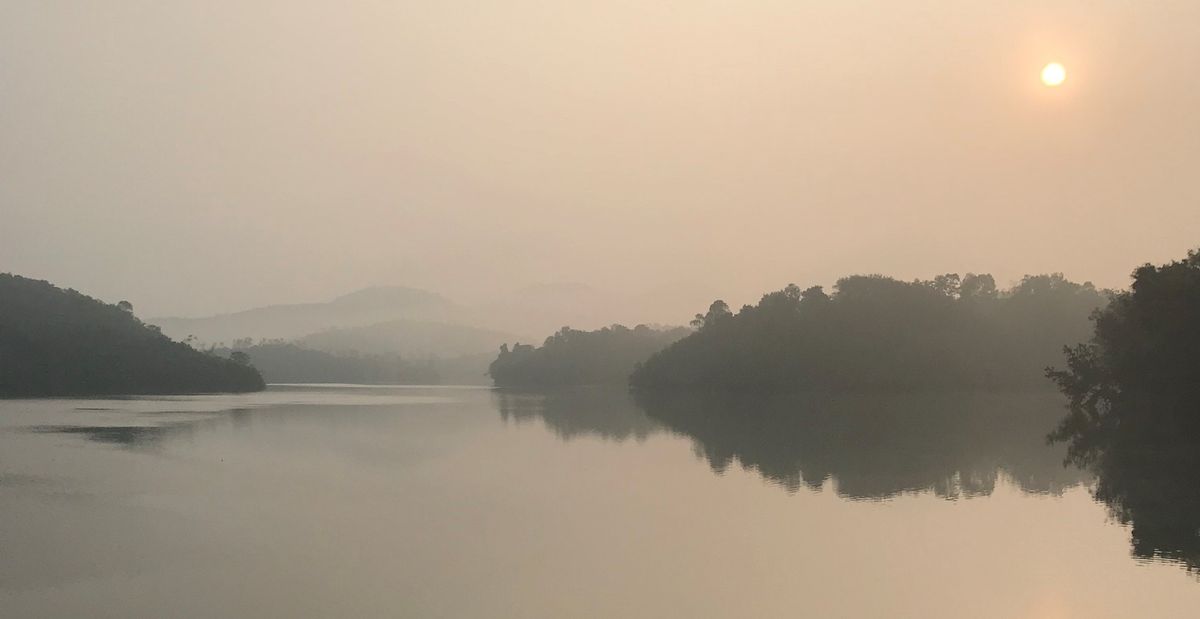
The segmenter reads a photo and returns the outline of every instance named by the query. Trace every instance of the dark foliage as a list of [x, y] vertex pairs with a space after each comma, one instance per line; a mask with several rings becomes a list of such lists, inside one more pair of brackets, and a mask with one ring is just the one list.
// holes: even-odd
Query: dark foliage
[[655, 329], [642, 324], [630, 329], [621, 325], [615, 325], [595, 331], [581, 331], [565, 327], [547, 339], [542, 347], [517, 344], [510, 350], [505, 344], [501, 347], [499, 355], [490, 365], [489, 373], [498, 387], [516, 387], [615, 384], [625, 384], [634, 366], [659, 350], [689, 333], [686, 328]]
[[132, 313], [131, 304], [108, 305], [72, 290], [63, 290], [48, 283], [8, 274], [0, 274], [0, 396], [10, 397], [227, 392], [244, 392], [264, 389], [264, 382], [255, 368], [235, 360], [208, 355], [163, 336], [156, 327], [143, 324]]
[[734, 313], [720, 300], [693, 321], [696, 332], [658, 353], [636, 369], [630, 381], [637, 388], [679, 388], [724, 391], [885, 390], [1042, 387], [1042, 368], [1060, 358], [1060, 346], [1087, 336], [1087, 316], [1105, 301], [1105, 295], [1090, 284], [1068, 282], [1061, 274], [1028, 276], [1010, 290], [998, 291], [991, 275], [947, 274], [930, 281], [904, 282], [881, 276], [851, 276], [838, 281], [833, 296], [816, 287], [803, 290], [794, 285], [764, 296], [759, 303]]
[[451, 302], [432, 292], [402, 287], [376, 287], [360, 290], [328, 302], [268, 306], [232, 313], [199, 318], [178, 318], [164, 317], [152, 319], [169, 336], [180, 338], [194, 335], [198, 341], [208, 344], [228, 341], [240, 337], [296, 339], [305, 335], [330, 329], [370, 325], [386, 321], [409, 320], [423, 320], [437, 317], [444, 319], [458, 311]]
[[1069, 412], [1050, 439], [1068, 443], [1071, 460], [1092, 468], [1099, 475], [1095, 495], [1108, 504], [1116, 518], [1131, 525], [1134, 554], [1143, 557], [1166, 557], [1181, 561], [1191, 569], [1200, 569], [1200, 253], [1190, 251], [1187, 258], [1158, 267], [1146, 265], [1135, 270], [1131, 290], [1115, 296], [1109, 306], [1095, 315], [1092, 341], [1067, 350], [1067, 369], [1047, 371], [1070, 400]]

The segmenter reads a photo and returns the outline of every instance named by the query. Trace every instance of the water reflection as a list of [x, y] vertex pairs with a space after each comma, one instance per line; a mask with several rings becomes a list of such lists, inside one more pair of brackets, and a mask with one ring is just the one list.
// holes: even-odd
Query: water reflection
[[194, 424], [190, 422], [155, 426], [85, 426], [79, 425], [35, 426], [29, 430], [38, 433], [56, 433], [79, 436], [95, 442], [127, 448], [153, 448], [167, 438], [190, 432]]
[[1025, 492], [1058, 494], [1067, 488], [1094, 478], [1093, 494], [1119, 522], [1130, 526], [1132, 554], [1142, 559], [1166, 559], [1200, 572], [1200, 454], [1192, 441], [1178, 437], [1130, 438], [1130, 433], [1108, 433], [1104, 439], [1074, 452], [1074, 465], [1064, 465], [1066, 448], [1046, 445], [1045, 436], [1063, 415], [1062, 399], [1055, 394], [970, 394], [836, 395], [767, 398], [640, 394], [637, 400], [650, 417], [672, 431], [692, 439], [698, 454], [719, 474], [735, 462], [793, 493], [803, 487], [820, 490], [828, 480], [839, 495], [851, 499], [885, 499], [902, 493], [927, 492], [950, 499], [991, 495], [1001, 474]]
[[[591, 437], [617, 442], [642, 442], [656, 434], [681, 436], [691, 441], [698, 457], [718, 475], [737, 465], [790, 492], [828, 489], [847, 499], [882, 500], [911, 492], [952, 499], [992, 495], [1002, 478], [1026, 493], [1056, 494], [1094, 477], [1093, 494], [1108, 507], [1115, 520], [1130, 525], [1132, 552], [1138, 558], [1168, 559], [1200, 571], [1200, 454], [1185, 445], [1174, 447], [1157, 442], [1111, 444], [1089, 451], [1082, 468], [1065, 466], [1062, 446], [1047, 446], [1043, 437], [1063, 414], [1062, 400], [1055, 394], [873, 394], [775, 397], [718, 397], [710, 395], [640, 394], [635, 398], [625, 391], [599, 388], [537, 393], [495, 391], [488, 397], [505, 424], [539, 423], [562, 441]], [[156, 451], [171, 441], [190, 441], [220, 427], [244, 434], [260, 415], [250, 408], [229, 408], [215, 413], [140, 412], [110, 425], [73, 424], [26, 426], [27, 431], [68, 435], [127, 450]], [[273, 420], [272, 429], [280, 432], [283, 424], [314, 430], [314, 441], [330, 439], [346, 426], [389, 417], [400, 409], [389, 406], [323, 408], [293, 407]], [[393, 463], [383, 447], [355, 443], [356, 456], [378, 452], [374, 461]], [[11, 473], [3, 480], [8, 487], [27, 484]], [[441, 403], [439, 410], [478, 410]], [[463, 416], [453, 423], [469, 423], [473, 416]], [[442, 414], [429, 422], [450, 423]]]
[[503, 420], [520, 424], [540, 419], [547, 429], [563, 440], [584, 436], [594, 436], [619, 442], [631, 438], [641, 441], [664, 429], [635, 405], [630, 394], [623, 390], [607, 388], [579, 388], [548, 392], [523, 392], [503, 390], [494, 392], [494, 401]]
[[[204, 413], [199, 417], [183, 416], [187, 418], [163, 421], [164, 416], [182, 416], [171, 411], [144, 413], [140, 416], [155, 425], [86, 425], [74, 424], [29, 426], [28, 431], [42, 434], [51, 433], [78, 436], [93, 442], [129, 449], [144, 450], [155, 450], [168, 440], [186, 438], [202, 428], [212, 429], [224, 421], [230, 421], [235, 428], [247, 428], [251, 422], [251, 410], [244, 408], [235, 408], [211, 413]], [[112, 409], [79, 407], [76, 411], [106, 411]]]
[[[1055, 396], [868, 396], [777, 399], [662, 398], [636, 402], [624, 391], [584, 390], [529, 394], [461, 390], [393, 392], [329, 388], [323, 392], [278, 391], [235, 401], [132, 402], [97, 411], [79, 411], [77, 402], [0, 402], [0, 616], [83, 616], [100, 607], [128, 617], [176, 616], [183, 606], [198, 616], [348, 616], [557, 617], [583, 614], [618, 617], [882, 617], [1191, 617], [1200, 603], [1200, 586], [1174, 565], [1141, 565], [1128, 557], [1128, 531], [1115, 525], [1081, 487], [1049, 501], [1020, 492], [1058, 492], [1082, 479], [1042, 437], [1064, 411]], [[1183, 558], [1192, 509], [1163, 494], [1145, 500], [1146, 481], [1107, 474], [1099, 490], [1124, 498], [1143, 556]], [[905, 491], [919, 494], [880, 505], [836, 498], [885, 498]], [[993, 497], [953, 504], [937, 498], [988, 494]]]
[[905, 493], [928, 491], [945, 498], [991, 495], [1002, 472], [1024, 491], [1032, 493], [1057, 493], [1082, 481], [1084, 473], [1063, 466], [1064, 450], [1046, 446], [1044, 437], [1062, 411], [1060, 400], [1052, 395], [1032, 394], [860, 394], [812, 395], [766, 398], [663, 395], [647, 394], [638, 397], [648, 414], [677, 433], [693, 438], [698, 452], [717, 473], [736, 462], [792, 492], [804, 487], [819, 489], [830, 479], [838, 495], [854, 499], [882, 499]]
[[1191, 571], [1200, 571], [1200, 457], [1193, 449], [1159, 448], [1154, 445], [1138, 448], [1122, 448], [1108, 451], [1092, 466], [1098, 477], [1094, 495], [1109, 507], [1111, 514], [1121, 522], [1130, 526], [1132, 551], [1136, 557], [1147, 559], [1165, 559], [1178, 562]]
[[1084, 471], [1063, 465], [1066, 450], [1046, 445], [1045, 436], [1063, 412], [1061, 399], [1055, 394], [868, 394], [773, 397], [721, 397], [710, 394], [638, 394], [636, 398], [620, 390], [586, 389], [538, 393], [495, 392], [494, 398], [502, 418], [520, 423], [536, 418], [563, 440], [589, 435], [619, 441], [632, 437], [641, 440], [657, 432], [668, 432], [692, 439], [696, 453], [719, 475], [735, 462], [792, 493], [802, 488], [820, 490], [829, 480], [838, 495], [853, 499], [883, 499], [904, 493], [929, 492], [941, 497], [956, 498], [990, 495], [1002, 474], [1025, 492], [1057, 494], [1089, 477]]

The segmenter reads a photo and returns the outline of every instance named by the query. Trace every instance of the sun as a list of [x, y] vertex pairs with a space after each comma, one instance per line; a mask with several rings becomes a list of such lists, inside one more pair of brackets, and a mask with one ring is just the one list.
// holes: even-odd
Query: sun
[[1057, 62], [1052, 62], [1044, 66], [1041, 72], [1041, 80], [1043, 84], [1049, 87], [1056, 87], [1062, 84], [1066, 78], [1066, 71], [1064, 66]]

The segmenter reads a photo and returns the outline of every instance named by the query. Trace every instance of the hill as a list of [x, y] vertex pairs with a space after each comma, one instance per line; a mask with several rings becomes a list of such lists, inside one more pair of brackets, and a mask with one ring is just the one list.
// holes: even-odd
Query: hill
[[0, 396], [12, 397], [223, 392], [244, 392], [264, 389], [264, 382], [255, 368], [228, 359], [204, 354], [185, 344], [174, 341], [136, 318], [127, 304], [109, 305], [72, 290], [64, 290], [47, 282], [0, 273]]
[[438, 294], [423, 290], [401, 287], [375, 287], [361, 290], [321, 303], [290, 304], [266, 306], [233, 313], [197, 318], [183, 318], [167, 317], [150, 319], [168, 335], [180, 339], [193, 336], [200, 342], [215, 344], [247, 337], [258, 339], [293, 339], [324, 330], [368, 325], [402, 319], [426, 320], [431, 319], [445, 319], [456, 314], [458, 308], [450, 301]]

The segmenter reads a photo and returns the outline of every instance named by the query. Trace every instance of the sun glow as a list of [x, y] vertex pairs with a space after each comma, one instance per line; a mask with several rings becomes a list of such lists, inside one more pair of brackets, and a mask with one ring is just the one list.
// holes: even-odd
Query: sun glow
[[1066, 80], [1066, 71], [1064, 66], [1057, 62], [1052, 62], [1044, 66], [1041, 72], [1041, 80], [1046, 86], [1053, 87], [1061, 85]]

